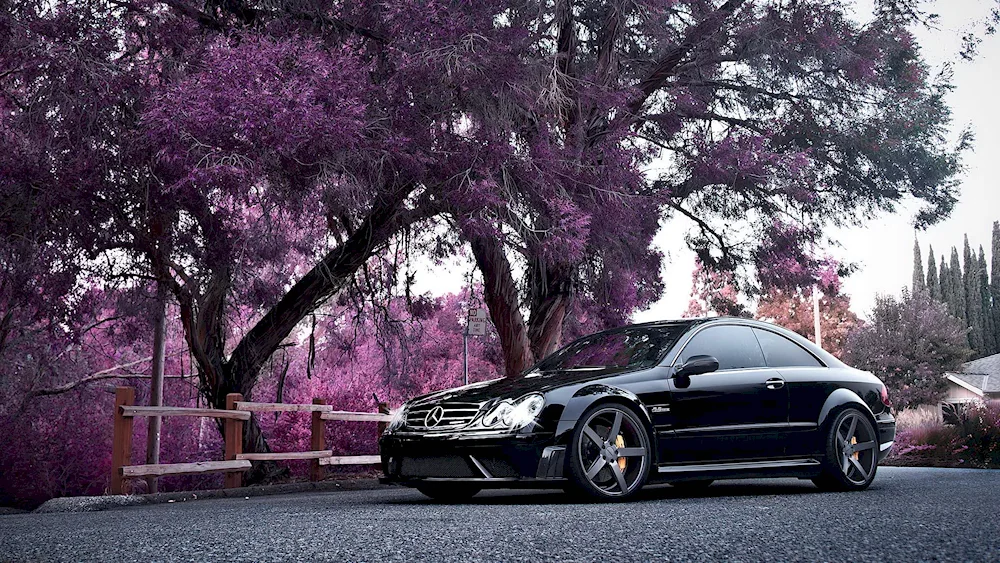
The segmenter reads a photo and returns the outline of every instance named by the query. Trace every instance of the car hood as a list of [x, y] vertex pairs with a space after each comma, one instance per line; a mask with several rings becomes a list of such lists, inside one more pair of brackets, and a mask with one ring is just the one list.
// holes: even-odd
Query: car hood
[[625, 373], [646, 369], [645, 367], [600, 367], [541, 372], [534, 371], [521, 378], [501, 378], [437, 392], [419, 397], [411, 401], [411, 406], [443, 402], [483, 402], [491, 399], [516, 398], [531, 392], [543, 393], [562, 386], [590, 382]]

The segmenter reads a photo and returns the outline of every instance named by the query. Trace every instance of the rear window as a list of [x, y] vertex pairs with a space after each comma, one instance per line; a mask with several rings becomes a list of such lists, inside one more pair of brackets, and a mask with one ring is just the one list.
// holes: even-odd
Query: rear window
[[770, 331], [753, 328], [761, 347], [768, 367], [822, 367], [821, 363], [809, 352], [797, 344], [785, 337]]

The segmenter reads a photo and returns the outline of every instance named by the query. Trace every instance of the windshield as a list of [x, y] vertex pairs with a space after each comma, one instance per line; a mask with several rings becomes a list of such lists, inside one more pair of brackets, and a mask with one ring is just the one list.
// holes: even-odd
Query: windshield
[[652, 367], [658, 363], [683, 332], [687, 329], [687, 325], [662, 325], [660, 326], [629, 327], [585, 337], [574, 342], [546, 358], [536, 366], [535, 370], [548, 371], [571, 369], [600, 368]]

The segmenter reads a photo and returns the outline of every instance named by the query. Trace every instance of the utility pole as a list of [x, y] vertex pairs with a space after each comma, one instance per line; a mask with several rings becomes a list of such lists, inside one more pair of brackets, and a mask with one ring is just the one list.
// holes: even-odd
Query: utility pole
[[815, 342], [817, 346], [822, 347], [821, 323], [820, 310], [820, 299], [817, 286], [813, 284], [812, 289], [814, 325]]
[[[162, 406], [163, 398], [164, 365], [165, 355], [166, 307], [167, 296], [164, 284], [157, 282], [156, 299], [154, 314], [152, 366], [150, 400], [150, 406]], [[158, 416], [151, 416], [148, 420], [146, 463], [151, 465], [159, 463], [160, 438], [162, 418]], [[156, 493], [158, 489], [156, 476], [147, 476], [148, 493]]]
[[[163, 400], [166, 326], [167, 286], [162, 280], [168, 274], [164, 262], [164, 256], [167, 251], [164, 233], [163, 217], [157, 215], [152, 218], [150, 225], [151, 236], [157, 241], [152, 260], [152, 269], [156, 278], [155, 287], [155, 301], [153, 315], [153, 342], [150, 393], [150, 406], [155, 407], [162, 406]], [[159, 464], [160, 439], [162, 419], [159, 415], [148, 418], [146, 463], [152, 465]], [[147, 476], [148, 492], [152, 494], [158, 491], [157, 476]]]

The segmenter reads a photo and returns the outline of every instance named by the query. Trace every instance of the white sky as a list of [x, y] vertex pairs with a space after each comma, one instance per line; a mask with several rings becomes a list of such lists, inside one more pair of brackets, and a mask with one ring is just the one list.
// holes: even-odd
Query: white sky
[[[932, 244], [937, 255], [949, 255], [951, 246], [957, 246], [961, 255], [963, 236], [966, 232], [975, 251], [982, 244], [989, 262], [992, 223], [1000, 219], [1000, 71], [1000, 37], [986, 37], [980, 47], [978, 57], [972, 62], [959, 62], [960, 38], [977, 18], [983, 18], [994, 4], [991, 0], [952, 0], [931, 4], [930, 11], [940, 14], [937, 30], [915, 30], [925, 58], [935, 73], [945, 62], [954, 61], [954, 90], [947, 98], [953, 113], [953, 137], [965, 126], [970, 126], [975, 135], [974, 151], [965, 154], [959, 199], [951, 217], [923, 232], [918, 233], [926, 269], [927, 245]], [[901, 208], [897, 214], [884, 217], [865, 227], [833, 230], [827, 233], [843, 245], [833, 251], [835, 257], [859, 265], [858, 271], [844, 282], [844, 290], [852, 299], [852, 310], [866, 317], [876, 294], [898, 294], [901, 288], [909, 285], [912, 273], [913, 213], [917, 206], [911, 204]], [[686, 308], [690, 294], [694, 255], [683, 242], [685, 232], [693, 225], [680, 217], [668, 220], [654, 242], [665, 254], [663, 271], [666, 282], [663, 298], [647, 310], [634, 315], [636, 322], [679, 317]], [[468, 262], [462, 259], [417, 275], [415, 291], [439, 294], [458, 291], [463, 283], [463, 273], [468, 273]], [[870, 4], [861, 0], [858, 4], [859, 14]]]

